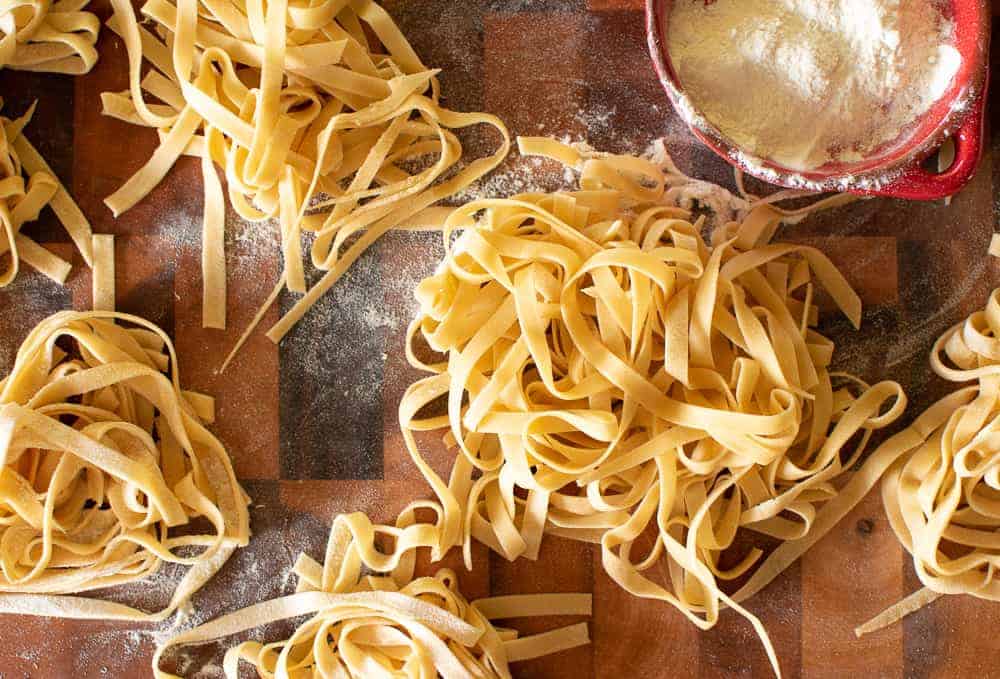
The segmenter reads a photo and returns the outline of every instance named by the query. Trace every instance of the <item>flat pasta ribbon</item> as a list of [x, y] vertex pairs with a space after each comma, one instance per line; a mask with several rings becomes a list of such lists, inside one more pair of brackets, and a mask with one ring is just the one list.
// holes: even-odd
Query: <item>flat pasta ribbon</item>
[[1000, 601], [1000, 579], [996, 573], [1000, 562], [1000, 288], [990, 294], [986, 306], [944, 333], [936, 342], [931, 353], [931, 367], [940, 377], [955, 383], [972, 383], [935, 403], [912, 428], [911, 443], [885, 476], [882, 483], [883, 502], [894, 532], [913, 559], [914, 570], [924, 587], [856, 630], [858, 636], [886, 627], [945, 594], [965, 594], [992, 601]]
[[[255, 222], [276, 218], [280, 226], [284, 271], [265, 308], [285, 289], [302, 295], [267, 336], [277, 343], [370, 245], [388, 230], [401, 227], [433, 203], [456, 193], [496, 167], [509, 151], [509, 139], [503, 123], [491, 114], [451, 112], [440, 104], [437, 71], [426, 68], [386, 11], [372, 0], [342, 0], [221, 3], [214, 0], [148, 0], [141, 11], [154, 25], [154, 33], [139, 26], [129, 0], [112, 0], [116, 11], [110, 27], [124, 39], [130, 66], [128, 91], [102, 95], [105, 114], [158, 130], [162, 143], [147, 163], [105, 202], [117, 216], [132, 207], [156, 186], [182, 154], [200, 157], [205, 189], [203, 248], [203, 323], [206, 327], [225, 328], [226, 276], [224, 258], [225, 199], [215, 166], [225, 170], [230, 205], [242, 218]], [[455, 130], [483, 124], [496, 128], [502, 140], [494, 154], [460, 164], [464, 153]], [[313, 236], [309, 256], [313, 269], [322, 274], [314, 285], [308, 285], [302, 250], [303, 232]], [[143, 58], [154, 67], [141, 78]], [[234, 354], [251, 330], [256, 320], [234, 349]], [[147, 95], [163, 103], [146, 103]]]
[[80, 75], [91, 71], [98, 58], [96, 43], [101, 24], [95, 14], [83, 10], [90, 0], [60, 0], [54, 3], [49, 0], [6, 0], [0, 7], [0, 69], [7, 68], [18, 70]]
[[[162, 330], [141, 318], [117, 312], [63, 312], [53, 315], [35, 327], [19, 349], [13, 371], [0, 384], [0, 593], [0, 612], [65, 617], [147, 621], [164, 619], [184, 604], [223, 565], [235, 548], [247, 544], [250, 535], [246, 495], [236, 479], [227, 451], [204, 425], [214, 420], [214, 402], [210, 397], [181, 390], [175, 350]], [[65, 596], [142, 580], [156, 572], [164, 562], [190, 566], [165, 609], [154, 614], [99, 599]]]
[[[701, 628], [712, 628], [725, 605], [749, 619], [761, 637], [776, 672], [779, 664], [762, 624], [739, 603], [771, 581], [861, 499], [860, 483], [840, 489], [875, 431], [893, 423], [905, 410], [906, 396], [896, 382], [867, 383], [828, 371], [835, 346], [816, 331], [815, 285], [819, 284], [857, 327], [861, 318], [861, 301], [831, 262], [814, 247], [770, 242], [785, 215], [764, 202], [748, 204], [726, 197], [741, 221], [720, 221], [709, 244], [701, 236], [706, 219], [676, 206], [689, 179], [644, 159], [595, 153], [548, 140], [521, 139], [522, 151], [555, 158], [580, 171], [580, 191], [476, 201], [455, 210], [443, 225], [447, 255], [437, 272], [416, 287], [420, 312], [409, 328], [407, 354], [410, 364], [431, 374], [409, 387], [399, 407], [400, 425], [411, 456], [438, 499], [412, 508], [433, 506], [438, 518], [419, 535], [411, 526], [406, 534], [441, 553], [462, 544], [468, 566], [474, 539], [508, 559], [536, 557], [545, 533], [599, 544], [604, 569], [622, 587], [637, 596], [667, 601]], [[441, 430], [457, 454], [447, 482], [425, 461], [415, 434]], [[751, 547], [725, 566], [722, 558], [746, 531], [784, 542], [772, 555]], [[719, 583], [747, 576], [747, 584], [729, 596]], [[466, 230], [453, 246], [449, 234], [460, 227]], [[413, 543], [396, 540], [397, 556]]]
[[[223, 668], [228, 679], [239, 679], [241, 661], [251, 664], [260, 677], [367, 679], [375, 677], [441, 677], [445, 679], [511, 679], [509, 664], [590, 643], [586, 622], [522, 638], [514, 629], [497, 628], [491, 621], [504, 618], [562, 615], [591, 615], [590, 594], [549, 594], [502, 596], [468, 602], [459, 591], [455, 573], [443, 568], [432, 577], [413, 578], [412, 563], [405, 557], [390, 575], [394, 559], [369, 547], [367, 537], [376, 532], [396, 534], [394, 527], [374, 526], [364, 514], [338, 515], [333, 524], [323, 565], [302, 553], [293, 569], [299, 579], [296, 593], [230, 613], [172, 638], [158, 649], [153, 663], [156, 679], [178, 679], [160, 668], [160, 660], [172, 647], [204, 643], [241, 633], [281, 620], [311, 616], [297, 627], [288, 639], [264, 644], [249, 640], [227, 650]], [[362, 565], [375, 573], [362, 576]]]
[[[22, 117], [13, 120], [0, 116], [0, 256], [8, 255], [10, 261], [0, 274], [0, 287], [5, 287], [16, 278], [22, 261], [62, 285], [72, 268], [70, 263], [49, 251], [21, 232], [21, 228], [27, 223], [37, 220], [40, 212], [46, 205], [50, 206], [76, 245], [88, 267], [92, 264], [92, 231], [89, 223], [50, 168], [23, 134], [24, 127], [30, 122], [35, 108], [34, 103]], [[4, 103], [0, 97], [0, 110]]]

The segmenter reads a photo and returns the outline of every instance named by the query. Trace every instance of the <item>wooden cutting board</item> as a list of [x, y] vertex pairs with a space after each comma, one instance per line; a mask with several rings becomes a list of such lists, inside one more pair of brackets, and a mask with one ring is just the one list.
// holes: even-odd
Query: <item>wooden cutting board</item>
[[[256, 334], [223, 378], [215, 370], [280, 273], [275, 228], [230, 221], [229, 246], [229, 331], [200, 328], [200, 176], [195, 164], [183, 161], [148, 199], [116, 221], [101, 201], [137, 169], [154, 149], [154, 133], [100, 116], [100, 92], [126, 88], [126, 60], [121, 43], [104, 30], [99, 45], [101, 60], [91, 74], [80, 78], [0, 72], [6, 115], [19, 114], [36, 98], [39, 111], [27, 132], [74, 195], [98, 232], [117, 235], [118, 308], [156, 321], [176, 338], [184, 387], [212, 393], [219, 404], [217, 432], [235, 459], [236, 469], [252, 499], [252, 544], [234, 557], [197, 600], [199, 620], [290, 590], [289, 568], [300, 550], [320, 557], [330, 519], [337, 512], [361, 510], [388, 522], [409, 500], [429, 494], [403, 448], [394, 413], [403, 390], [415, 377], [401, 356], [405, 327], [414, 310], [411, 289], [436, 263], [442, 252], [435, 235], [388, 236], [363, 258], [279, 348]], [[731, 185], [729, 168], [694, 140], [670, 109], [646, 56], [641, 0], [397, 0], [386, 3], [427, 64], [441, 68], [446, 105], [459, 110], [486, 110], [502, 116], [515, 134], [582, 137], [601, 150], [640, 152], [661, 136], [684, 171]], [[838, 343], [838, 365], [870, 380], [897, 379], [911, 395], [911, 417], [949, 388], [929, 374], [926, 357], [935, 336], [982, 304], [1000, 278], [1000, 263], [984, 255], [998, 215], [996, 144], [990, 144], [976, 179], [949, 205], [873, 199], [824, 214], [786, 233], [785, 238], [819, 244], [844, 269], [867, 305], [860, 333], [834, 317], [825, 326]], [[1000, 677], [1000, 606], [964, 597], [942, 599], [890, 629], [856, 641], [851, 629], [917, 587], [911, 566], [888, 526], [877, 494], [873, 494], [795, 566], [748, 604], [770, 630], [787, 677]], [[509, 563], [478, 548], [471, 574], [450, 558], [470, 599], [490, 594], [565, 591], [594, 592], [593, 645], [516, 666], [516, 676], [561, 678], [770, 676], [767, 660], [749, 625], [729, 610], [713, 631], [702, 634], [666, 605], [632, 599], [603, 574], [598, 552], [588, 546], [548, 537], [538, 562]], [[146, 677], [159, 629], [9, 616], [0, 625], [0, 677]], [[27, 231], [77, 264], [65, 289], [28, 270], [0, 294], [0, 367], [6, 374], [21, 340], [35, 323], [60, 308], [90, 308], [90, 275], [50, 213]], [[532, 187], [558, 188], [564, 180], [562, 169], [513, 158], [478, 192], [502, 195]], [[185, 676], [220, 677], [218, 648], [192, 649], [173, 659]], [[165, 601], [171, 581], [167, 573], [122, 594], [127, 601], [152, 606]], [[473, 134], [466, 139], [469, 152], [483, 152], [493, 140]], [[434, 464], [446, 470], [448, 456], [437, 452]]]

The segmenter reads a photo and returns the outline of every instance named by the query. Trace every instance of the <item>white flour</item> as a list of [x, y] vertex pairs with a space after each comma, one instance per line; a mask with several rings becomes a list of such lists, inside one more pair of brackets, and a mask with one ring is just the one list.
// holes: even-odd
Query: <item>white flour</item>
[[796, 170], [812, 169], [832, 160], [849, 162], [861, 159], [881, 145], [894, 141], [946, 91], [960, 64], [960, 55], [949, 43], [954, 29], [930, 0], [677, 0], [668, 21], [669, 55], [686, 94], [706, 118], [743, 149]]

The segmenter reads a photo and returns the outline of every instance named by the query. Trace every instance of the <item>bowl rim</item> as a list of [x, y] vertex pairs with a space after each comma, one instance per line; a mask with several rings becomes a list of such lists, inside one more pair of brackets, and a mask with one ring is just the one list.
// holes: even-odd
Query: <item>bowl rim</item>
[[877, 191], [935, 152], [944, 141], [959, 130], [974, 106], [985, 104], [985, 89], [988, 79], [992, 11], [988, 0], [948, 0], [953, 3], [962, 2], [976, 10], [979, 20], [976, 24], [974, 58], [968, 65], [966, 81], [950, 97], [949, 109], [940, 122], [921, 139], [903, 145], [899, 152], [883, 162], [859, 161], [860, 168], [854, 171], [848, 166], [842, 171], [825, 173], [812, 170], [794, 170], [743, 149], [707, 120], [684, 92], [668, 60], [666, 37], [663, 33], [664, 23], [661, 18], [670, 0], [645, 0], [647, 44], [656, 73], [675, 110], [696, 137], [729, 163], [748, 174], [777, 185], [819, 191]]

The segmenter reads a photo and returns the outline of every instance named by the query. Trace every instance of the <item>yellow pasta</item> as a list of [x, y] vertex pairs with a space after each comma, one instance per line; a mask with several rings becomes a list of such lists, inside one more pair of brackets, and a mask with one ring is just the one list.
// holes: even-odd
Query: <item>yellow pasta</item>
[[[209, 397], [181, 390], [175, 352], [164, 332], [147, 321], [119, 312], [63, 312], [53, 315], [34, 328], [19, 349], [13, 371], [0, 384], [0, 593], [0, 612], [67, 617], [133, 620], [162, 620], [186, 602], [219, 569], [233, 551], [249, 542], [248, 499], [236, 479], [227, 452], [202, 423], [213, 420], [214, 405]], [[166, 609], [152, 614], [101, 599], [66, 596], [141, 580], [155, 573], [164, 562], [190, 566]]]
[[90, 0], [8, 0], [0, 6], [0, 68], [79, 75], [89, 72], [97, 61], [98, 55], [95, 47], [100, 25], [96, 15], [82, 10]]
[[[699, 183], [639, 158], [599, 154], [541, 139], [522, 139], [522, 150], [559, 160], [580, 171], [580, 191], [477, 201], [453, 211], [443, 226], [448, 255], [436, 273], [416, 287], [421, 310], [409, 329], [409, 363], [431, 374], [408, 388], [398, 412], [406, 446], [438, 498], [411, 506], [436, 511], [434, 523], [407, 527], [393, 545], [396, 559], [418, 545], [431, 546], [436, 557], [460, 544], [470, 565], [472, 539], [508, 558], [535, 558], [545, 533], [598, 544], [604, 568], [618, 584], [635, 595], [670, 602], [701, 628], [713, 627], [723, 606], [734, 608], [753, 623], [777, 672], [779, 664], [761, 623], [739, 603], [766, 585], [855, 505], [887, 466], [887, 453], [873, 458], [844, 485], [874, 431], [888, 426], [903, 413], [907, 398], [893, 381], [869, 386], [855, 378], [828, 371], [835, 346], [813, 328], [818, 318], [814, 285], [820, 284], [856, 327], [861, 321], [861, 301], [829, 260], [813, 247], [771, 242], [781, 220], [800, 216]], [[440, 430], [457, 454], [447, 482], [422, 456], [415, 432]], [[769, 555], [750, 548], [734, 566], [722, 567], [720, 557], [744, 530], [779, 539], [784, 544]], [[703, 240], [706, 219], [676, 205], [695, 200], [735, 219], [718, 221], [710, 242]], [[728, 595], [720, 584], [750, 574], [745, 585]], [[457, 228], [467, 229], [453, 246], [449, 235]]]
[[[441, 677], [445, 679], [474, 679], [511, 678], [509, 664], [590, 643], [586, 622], [520, 638], [515, 630], [494, 627], [493, 620], [517, 617], [591, 614], [590, 594], [553, 594], [502, 596], [468, 602], [459, 591], [455, 573], [443, 568], [432, 577], [413, 578], [412, 551], [398, 561], [371, 548], [369, 538], [376, 532], [399, 538], [409, 520], [404, 518], [400, 527], [373, 526], [365, 514], [340, 515], [334, 521], [323, 566], [303, 553], [294, 567], [299, 580], [297, 593], [235, 611], [174, 637], [156, 651], [153, 674], [159, 679], [178, 679], [160, 668], [160, 659], [171, 647], [203, 643], [242, 633], [280, 620], [310, 616], [285, 640], [264, 644], [248, 640], [227, 651], [223, 666], [228, 679], [239, 678], [241, 660], [252, 665], [262, 679], [277, 677], [359, 679], [378, 677]], [[362, 575], [362, 566], [376, 573]], [[410, 529], [423, 530], [419, 525], [409, 524]]]
[[948, 330], [937, 340], [931, 354], [931, 366], [936, 374], [954, 383], [974, 383], [947, 396], [931, 407], [911, 428], [912, 439], [904, 454], [884, 476], [882, 487], [883, 500], [892, 528], [913, 559], [914, 570], [925, 587], [856, 630], [859, 635], [885, 627], [945, 594], [966, 594], [992, 601], [1000, 601], [1000, 582], [996, 570], [1000, 563], [1000, 288], [991, 293], [985, 308]]
[[92, 243], [94, 263], [92, 269], [92, 308], [96, 311], [115, 311], [115, 259], [114, 236], [109, 234], [100, 234], [93, 237]]
[[[27, 223], [37, 220], [40, 212], [46, 205], [50, 206], [73, 240], [87, 265], [92, 263], [91, 227], [79, 208], [42, 158], [24, 136], [23, 129], [30, 121], [35, 109], [34, 105], [21, 117], [13, 120], [0, 116], [0, 230], [0, 256], [9, 256], [9, 263], [0, 275], [0, 288], [9, 285], [18, 274], [23, 261], [60, 284], [64, 283], [71, 269], [70, 263], [55, 255], [21, 232], [21, 228]], [[0, 97], [0, 110], [4, 103]]]
[[[479, 113], [457, 113], [440, 106], [437, 71], [425, 67], [385, 10], [371, 0], [342, 0], [227, 3], [210, 0], [147, 0], [141, 11], [154, 25], [154, 33], [139, 25], [128, 0], [113, 0], [115, 15], [110, 27], [124, 39], [130, 66], [128, 92], [103, 94], [105, 114], [157, 129], [162, 141], [150, 161], [105, 202], [118, 216], [155, 188], [182, 153], [201, 157], [205, 191], [203, 324], [212, 327], [225, 326], [225, 281], [223, 257], [225, 203], [214, 165], [225, 171], [230, 205], [243, 218], [251, 221], [278, 220], [285, 268], [277, 288], [303, 295], [267, 336], [277, 343], [375, 240], [440, 200], [454, 194], [497, 166], [509, 149], [507, 131], [497, 117]], [[464, 151], [453, 130], [483, 124], [496, 128], [502, 140], [494, 154], [459, 165]], [[313, 236], [308, 258], [322, 276], [309, 288], [302, 250], [303, 233]], [[145, 77], [140, 76], [144, 58], [154, 67]]]

